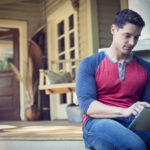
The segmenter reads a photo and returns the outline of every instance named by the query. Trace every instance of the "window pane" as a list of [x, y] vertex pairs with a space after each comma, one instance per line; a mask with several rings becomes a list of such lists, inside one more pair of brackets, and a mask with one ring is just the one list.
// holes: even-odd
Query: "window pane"
[[[65, 58], [65, 54], [64, 54], [60, 56], [59, 55], [59, 60], [64, 60]], [[63, 69], [63, 63], [59, 63], [59, 70]]]
[[[0, 72], [7, 71], [11, 70], [11, 68], [9, 64], [10, 62], [13, 63], [13, 54], [14, 56], [13, 47], [13, 39], [12, 35], [8, 35], [6, 36], [2, 36], [0, 39]], [[2, 31], [0, 29], [1, 34], [3, 32], [5, 33], [5, 31]]]
[[72, 71], [72, 76], [73, 80], [75, 80], [76, 72], [75, 68], [73, 68]]
[[74, 47], [74, 33], [72, 32], [69, 36], [70, 48]]
[[64, 51], [65, 49], [65, 38], [64, 37], [58, 40], [58, 52], [60, 53]]
[[58, 37], [64, 34], [64, 21], [62, 21], [57, 25]]
[[[72, 50], [70, 53], [70, 59], [75, 59], [75, 50]], [[75, 65], [75, 62], [72, 62], [72, 66]]]
[[65, 54], [64, 54], [60, 56], [59, 55], [59, 60], [64, 60], [65, 58]]
[[72, 66], [76, 65], [75, 64], [75, 62], [72, 62]]
[[67, 99], [66, 94], [60, 94], [60, 104], [66, 104], [67, 103]]
[[74, 27], [74, 18], [73, 13], [70, 17], [69, 15], [69, 30], [73, 29]]
[[70, 53], [70, 59], [74, 59], [75, 57], [75, 51], [73, 49]]

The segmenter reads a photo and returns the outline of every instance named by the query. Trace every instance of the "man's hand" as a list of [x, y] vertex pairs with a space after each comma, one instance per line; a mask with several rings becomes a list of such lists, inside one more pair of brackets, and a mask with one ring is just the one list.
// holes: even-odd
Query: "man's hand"
[[137, 102], [135, 103], [131, 106], [130, 107], [123, 110], [123, 112], [122, 112], [124, 117], [128, 117], [132, 115], [135, 116], [139, 114], [143, 109], [145, 107], [150, 107], [150, 104], [146, 102]]
[[111, 118], [124, 117], [128, 117], [132, 115], [136, 116], [136, 115], [142, 111], [144, 107], [150, 107], [150, 104], [146, 102], [137, 102], [135, 103], [131, 106], [127, 108], [123, 108], [119, 107], [111, 106], [104, 104], [96, 100], [92, 102], [89, 107], [87, 111], [87, 115], [94, 118]]

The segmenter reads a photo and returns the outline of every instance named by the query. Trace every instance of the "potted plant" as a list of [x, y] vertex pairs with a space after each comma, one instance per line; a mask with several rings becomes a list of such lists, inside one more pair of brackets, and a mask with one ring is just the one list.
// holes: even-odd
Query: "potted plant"
[[75, 104], [73, 100], [74, 100], [73, 97], [73, 93], [71, 93], [71, 103], [67, 106], [66, 110], [69, 122], [79, 123], [82, 122], [82, 113], [80, 108], [78, 104]]

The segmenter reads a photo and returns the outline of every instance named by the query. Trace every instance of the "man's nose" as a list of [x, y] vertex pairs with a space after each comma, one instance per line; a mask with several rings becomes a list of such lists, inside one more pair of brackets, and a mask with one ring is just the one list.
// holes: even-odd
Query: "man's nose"
[[134, 46], [136, 42], [134, 38], [130, 38], [129, 43], [129, 44], [133, 46], [133, 44]]

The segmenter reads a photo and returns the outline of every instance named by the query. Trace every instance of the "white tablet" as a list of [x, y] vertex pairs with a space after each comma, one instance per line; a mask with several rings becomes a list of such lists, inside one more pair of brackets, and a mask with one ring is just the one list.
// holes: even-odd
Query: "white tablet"
[[139, 113], [131, 123], [128, 128], [135, 131], [136, 130], [150, 131], [150, 107], [146, 107], [140, 112], [142, 113]]

